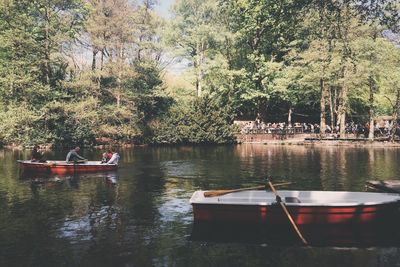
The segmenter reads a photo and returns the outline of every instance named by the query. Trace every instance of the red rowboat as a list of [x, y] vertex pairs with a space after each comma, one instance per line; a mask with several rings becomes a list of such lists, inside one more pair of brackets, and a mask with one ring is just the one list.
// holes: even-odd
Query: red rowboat
[[[290, 214], [297, 225], [330, 224], [344, 224], [375, 223], [398, 218], [400, 203], [400, 195], [384, 193], [354, 192], [312, 191], [283, 191], [282, 189], [279, 193]], [[193, 207], [193, 212], [195, 221], [213, 222], [246, 223], [261, 223], [265, 224], [276, 225], [288, 223], [288, 219], [282, 208], [277, 202], [273, 192], [251, 190], [226, 194], [221, 196], [207, 197], [203, 196], [206, 191], [196, 191], [191, 198], [190, 201]]]
[[112, 171], [117, 170], [118, 164], [103, 164], [99, 161], [87, 161], [83, 163], [68, 163], [64, 161], [57, 161], [37, 162], [33, 162], [29, 160], [18, 160], [18, 161], [25, 171], [45, 173], [58, 174], [71, 174], [78, 173], [93, 172]]

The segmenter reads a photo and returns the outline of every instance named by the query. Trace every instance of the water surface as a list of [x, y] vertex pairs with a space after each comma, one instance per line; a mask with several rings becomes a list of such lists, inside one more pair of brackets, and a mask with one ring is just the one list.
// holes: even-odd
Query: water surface
[[[303, 247], [296, 242], [279, 242], [283, 240], [264, 238], [262, 242], [250, 236], [253, 232], [247, 230], [231, 232], [231, 238], [219, 239], [218, 235], [209, 236], [207, 231], [194, 238], [194, 226], [189, 198], [195, 190], [239, 188], [257, 185], [263, 182], [266, 175], [271, 175], [276, 182], [289, 181], [293, 183], [285, 189], [363, 191], [366, 180], [398, 179], [400, 150], [395, 148], [316, 147], [300, 146], [269, 146], [261, 145], [249, 145], [206, 147], [141, 147], [120, 150], [121, 162], [118, 172], [89, 174], [73, 176], [41, 176], [21, 173], [15, 160], [29, 158], [29, 151], [0, 150], [0, 183], [0, 266], [339, 266], [397, 266], [400, 258], [400, 246], [392, 243], [356, 245], [325, 244], [321, 246]], [[99, 159], [102, 151], [96, 150], [86, 150], [81, 153], [91, 160]], [[65, 151], [49, 152], [45, 153], [48, 159], [64, 159]]]

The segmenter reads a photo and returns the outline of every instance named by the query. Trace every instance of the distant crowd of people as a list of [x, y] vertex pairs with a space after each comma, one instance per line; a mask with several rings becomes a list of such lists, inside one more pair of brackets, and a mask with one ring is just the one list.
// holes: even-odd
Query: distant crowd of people
[[320, 127], [318, 124], [304, 123], [300, 123], [288, 124], [284, 122], [275, 123], [277, 122], [267, 123], [255, 121], [247, 121], [243, 122], [236, 122], [236, 124], [240, 129], [241, 134], [265, 134], [286, 133], [290, 134], [301, 133], [319, 133]]
[[[361, 136], [368, 137], [370, 129], [370, 127], [369, 123], [364, 124], [360, 124], [352, 122], [346, 124], [345, 132], [350, 134], [354, 134], [357, 137]], [[380, 123], [376, 123], [374, 126], [374, 136], [377, 137], [389, 137], [393, 130], [393, 126], [389, 121], [385, 121]], [[398, 124], [394, 130], [394, 134], [397, 136], [400, 136], [400, 127]]]
[[[280, 122], [266, 123], [256, 120], [254, 121], [236, 121], [235, 124], [239, 127], [241, 134], [277, 134], [281, 133], [288, 134], [297, 134], [301, 133], [320, 134], [320, 125], [316, 123], [301, 123], [297, 122], [293, 124], [288, 124], [284, 122]], [[368, 137], [369, 132], [370, 130], [369, 123], [364, 124], [351, 122], [345, 124], [345, 134], [354, 134], [355, 137]], [[393, 125], [388, 121], [377, 123], [374, 126], [374, 137], [387, 137], [391, 134]], [[335, 135], [339, 134], [340, 130], [339, 126], [337, 125], [333, 127], [327, 123], [325, 133]], [[396, 135], [400, 136], [400, 126], [397, 126], [395, 133]]]

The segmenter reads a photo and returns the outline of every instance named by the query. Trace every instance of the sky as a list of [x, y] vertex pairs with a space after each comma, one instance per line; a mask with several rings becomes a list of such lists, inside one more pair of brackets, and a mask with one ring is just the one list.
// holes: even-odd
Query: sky
[[159, 0], [159, 5], [157, 5], [155, 9], [160, 15], [164, 17], [168, 17], [169, 15], [169, 10], [172, 5], [173, 4], [175, 0]]

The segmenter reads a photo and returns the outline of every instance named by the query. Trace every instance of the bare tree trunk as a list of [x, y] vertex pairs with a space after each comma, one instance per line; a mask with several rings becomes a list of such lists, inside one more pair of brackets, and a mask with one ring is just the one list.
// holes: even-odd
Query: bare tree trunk
[[373, 108], [370, 108], [370, 112], [369, 131], [368, 139], [371, 141], [375, 140], [374, 139], [374, 129], [375, 131], [374, 122], [374, 112]]
[[374, 122], [375, 117], [374, 102], [374, 98], [375, 86], [374, 81], [372, 77], [370, 77], [369, 80], [369, 110], [370, 120], [368, 140], [373, 141], [374, 139], [374, 129], [375, 131]]
[[338, 88], [336, 87], [334, 87], [334, 98], [333, 105], [334, 103], [333, 107], [334, 115], [336, 119], [336, 125], [338, 125], [338, 106], [337, 108], [338, 102], [337, 104], [338, 100]]
[[320, 100], [320, 135], [321, 137], [325, 135], [326, 125], [326, 121], [325, 123], [326, 118], [325, 111], [325, 104], [327, 93], [323, 77], [322, 79], [321, 77], [320, 82], [321, 97]]
[[123, 51], [122, 44], [119, 43], [117, 47], [117, 54], [116, 52], [117, 60], [117, 72], [118, 70], [117, 79], [117, 90], [116, 94], [117, 108], [121, 107], [120, 106], [121, 100], [121, 86], [122, 80], [123, 62]]
[[341, 138], [344, 138], [345, 134], [346, 116], [347, 108], [348, 88], [346, 82], [347, 72], [346, 74], [347, 69], [345, 65], [342, 70], [343, 83], [341, 88], [340, 95], [340, 101], [339, 99], [340, 104], [339, 109], [338, 107], [340, 122], [339, 126], [340, 134]]
[[120, 106], [120, 89], [119, 87], [117, 94], [117, 108], [121, 107]]
[[96, 68], [96, 56], [98, 52], [98, 51], [97, 49], [93, 49], [92, 56], [92, 70], [94, 71]]
[[202, 93], [202, 82], [203, 76], [200, 66], [197, 73], [196, 89], [196, 93], [198, 97], [201, 97]]
[[103, 70], [104, 60], [104, 47], [101, 51], [101, 56], [100, 69]]
[[397, 130], [398, 125], [397, 120], [399, 116], [400, 104], [400, 88], [397, 89], [396, 100], [395, 105], [393, 110], [392, 117], [393, 120], [392, 127], [390, 135], [390, 141], [393, 142], [395, 141], [395, 137]]
[[345, 133], [346, 117], [346, 113], [347, 107], [346, 109], [347, 103], [347, 99], [348, 89], [346, 85], [343, 85], [341, 92], [341, 97], [340, 101], [341, 103], [339, 109], [339, 115], [340, 125], [339, 123], [340, 134], [341, 138], [344, 138]]
[[204, 76], [203, 69], [204, 53], [205, 49], [204, 45], [206, 45], [202, 42], [203, 43], [198, 43], [196, 49], [197, 55], [194, 64], [194, 66], [196, 70], [196, 93], [198, 97], [201, 97], [202, 93], [203, 82]]
[[47, 5], [45, 8], [45, 18], [46, 22], [45, 29], [45, 59], [46, 83], [49, 84], [50, 84], [51, 79], [51, 75], [50, 56], [50, 13], [49, 8]]
[[[374, 133], [375, 127], [374, 122], [375, 116], [374, 99], [374, 95], [377, 90], [376, 86], [377, 86], [375, 81], [372, 75], [371, 76], [370, 74], [368, 84], [369, 82], [369, 108], [370, 122], [368, 139], [371, 141], [375, 140], [374, 139]], [[374, 27], [373, 33], [373, 37], [372, 38], [374, 43], [375, 43], [378, 35], [378, 32], [377, 27]], [[376, 62], [376, 58], [375, 54], [370, 53], [370, 61], [372, 62]]]
[[117, 82], [118, 86], [117, 84], [116, 100], [116, 104], [117, 108], [120, 108], [121, 96], [121, 83], [120, 74], [118, 74]]
[[261, 116], [262, 121], [265, 122], [267, 121], [268, 114], [267, 113], [268, 105], [268, 101], [266, 100], [259, 100], [258, 103], [258, 112], [257, 117], [260, 116]]
[[335, 121], [334, 105], [334, 101], [335, 101], [337, 100], [333, 97], [332, 93], [332, 89], [334, 88], [330, 88], [329, 93], [329, 98], [330, 112], [331, 128], [334, 129]]
[[292, 125], [291, 121], [292, 123], [292, 116], [293, 110], [291, 106], [288, 111], [288, 126], [290, 126]]

